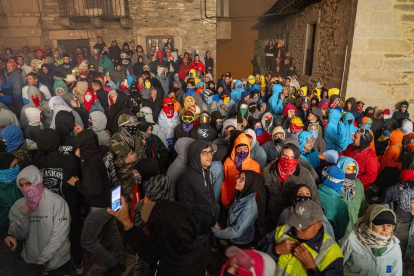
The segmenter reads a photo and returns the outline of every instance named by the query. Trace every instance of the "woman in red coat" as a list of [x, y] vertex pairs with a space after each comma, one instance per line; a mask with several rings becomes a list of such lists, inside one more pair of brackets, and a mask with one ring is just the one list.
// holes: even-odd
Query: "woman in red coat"
[[200, 72], [201, 73], [202, 73], [206, 70], [205, 66], [202, 61], [201, 63], [198, 53], [194, 57], [194, 59], [191, 63], [193, 69]]
[[188, 59], [185, 55], [183, 58], [183, 61], [181, 65], [180, 66], [180, 71], [182, 71], [185, 79], [186, 76], [188, 76], [190, 70], [194, 68], [193, 67], [188, 61]]

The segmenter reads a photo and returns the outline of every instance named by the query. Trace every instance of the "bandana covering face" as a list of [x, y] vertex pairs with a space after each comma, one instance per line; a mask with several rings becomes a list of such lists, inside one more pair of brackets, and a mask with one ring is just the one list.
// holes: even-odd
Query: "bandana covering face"
[[294, 196], [293, 200], [293, 204], [295, 205], [301, 202], [305, 201], [309, 201], [313, 200], [313, 197], [311, 196], [301, 196], [298, 195]]
[[376, 249], [382, 248], [388, 246], [391, 240], [392, 235], [385, 237], [376, 233], [367, 227], [363, 220], [365, 218], [361, 217], [357, 222], [355, 226], [355, 232], [359, 241], [365, 245], [365, 246]]
[[263, 128], [257, 128], [253, 131], [255, 131], [256, 136], [261, 136], [263, 133]]
[[352, 197], [353, 196], [356, 194], [355, 185], [355, 177], [352, 181], [352, 179], [345, 178], [344, 182], [342, 183], [342, 187], [343, 193], [347, 196], [349, 193]]
[[356, 109], [359, 113], [360, 112], [362, 111], [363, 107], [359, 107], [357, 104]]
[[308, 130], [312, 135], [314, 138], [314, 140], [315, 142], [318, 137], [318, 131], [316, 130]]
[[229, 101], [231, 98], [232, 97], [224, 97], [223, 101], [225, 105], [227, 105]]
[[11, 169], [0, 170], [0, 181], [1, 183], [10, 184], [14, 184], [15, 179], [16, 181], [17, 176], [19, 173], [20, 169], [19, 165]]
[[220, 121], [216, 121], [216, 128], [217, 130], [221, 130], [223, 126], [223, 121], [219, 122]]
[[336, 108], [338, 106], [339, 102], [335, 100], [331, 105], [330, 107], [332, 108]]
[[34, 104], [37, 108], [40, 104], [40, 100], [38, 96], [36, 96], [32, 98]]
[[291, 132], [292, 134], [296, 134], [301, 133], [299, 132], [303, 129], [302, 128], [301, 126], [296, 126], [295, 124], [291, 124], [290, 127]]
[[284, 156], [280, 157], [277, 165], [278, 173], [278, 175], [280, 182], [284, 182], [287, 178], [295, 172], [297, 165], [299, 159], [291, 159], [287, 157], [282, 157]]
[[120, 127], [119, 130], [121, 135], [130, 147], [135, 148], [135, 137], [129, 133], [129, 131], [124, 127]]
[[270, 120], [265, 120], [266, 129], [269, 129], [270, 126], [272, 121], [269, 119]]
[[32, 212], [37, 209], [38, 205], [39, 202], [42, 196], [44, 191], [44, 187], [43, 183], [38, 183], [27, 187], [21, 188], [20, 189], [22, 193], [25, 198], [29, 208]]
[[163, 111], [164, 111], [168, 119], [169, 117], [169, 119], [173, 118], [174, 114], [174, 106], [170, 106], [164, 105], [163, 107]]
[[183, 122], [182, 125], [182, 129], [185, 131], [183, 132], [187, 132], [191, 131], [191, 130], [194, 126], [193, 122], [187, 123], [189, 122]]
[[247, 109], [245, 108], [241, 108], [240, 111], [242, 117], [244, 117], [247, 111]]
[[195, 89], [193, 88], [187, 88], [186, 93], [187, 96], [189, 96], [193, 97], [194, 95]]
[[146, 89], [150, 89], [151, 85], [151, 83], [149, 82], [145, 82], [145, 85], [144, 85]]
[[242, 152], [237, 152], [236, 154], [235, 161], [236, 167], [239, 172], [242, 171], [242, 162], [247, 158], [248, 154], [248, 152], [240, 151]]

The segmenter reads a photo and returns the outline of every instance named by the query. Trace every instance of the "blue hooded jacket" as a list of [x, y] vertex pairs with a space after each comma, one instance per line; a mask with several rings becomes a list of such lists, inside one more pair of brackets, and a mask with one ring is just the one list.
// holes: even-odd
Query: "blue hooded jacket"
[[342, 156], [340, 157], [339, 157], [337, 162], [337, 166], [345, 172], [345, 168], [349, 163], [353, 162], [355, 163], [357, 168], [356, 177], [358, 176], [359, 170], [359, 166], [357, 162], [352, 158], [346, 156]]
[[329, 116], [329, 121], [326, 127], [325, 128], [325, 132], [324, 137], [326, 145], [326, 150], [334, 150], [338, 152], [338, 153], [342, 152], [343, 148], [341, 147], [342, 143], [341, 141], [345, 133], [344, 127], [343, 123], [339, 123], [341, 117], [341, 113], [338, 110], [334, 109], [330, 109]]
[[260, 85], [255, 83], [254, 84], [253, 83], [249, 89], [249, 92], [253, 92], [255, 90], [260, 90]]
[[272, 90], [273, 91], [272, 95], [269, 99], [268, 101], [270, 104], [272, 114], [273, 113], [279, 114], [280, 115], [283, 111], [283, 101], [284, 100], [280, 99], [280, 95], [283, 89], [283, 86], [279, 84], [274, 84]]
[[[244, 91], [242, 81], [238, 80], [238, 82], [237, 80], [235, 84], [235, 88], [231, 93], [231, 99], [237, 103], [238, 103], [238, 102], [241, 98], [241, 93]], [[241, 85], [242, 88], [240, 89], [238, 89], [238, 85]]]
[[319, 166], [320, 162], [320, 158], [318, 157], [320, 154], [317, 150], [311, 149], [311, 150], [307, 152], [303, 152], [303, 149], [310, 138], [314, 136], [308, 131], [303, 131], [299, 134], [298, 138], [300, 145], [301, 157], [309, 163], [311, 164], [313, 168], [317, 168]]
[[22, 129], [17, 126], [11, 125], [6, 127], [2, 130], [0, 134], [0, 138], [4, 138], [6, 140], [7, 144], [7, 152], [9, 153], [13, 151], [18, 148], [25, 143], [25, 138], [24, 140]]
[[[353, 143], [352, 135], [358, 130], [358, 128], [354, 126], [354, 121], [355, 119], [352, 113], [348, 112], [346, 112], [344, 116], [344, 124], [343, 122], [345, 132], [343, 138], [341, 142], [341, 147], [343, 150], [346, 149], [349, 144]], [[352, 120], [351, 124], [348, 123], [348, 119], [350, 122], [351, 118]]]

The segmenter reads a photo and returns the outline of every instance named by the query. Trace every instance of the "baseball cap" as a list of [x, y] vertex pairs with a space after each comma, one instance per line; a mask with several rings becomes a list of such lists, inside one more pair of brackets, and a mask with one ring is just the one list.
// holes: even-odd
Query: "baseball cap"
[[144, 222], [148, 222], [148, 220], [153, 209], [156, 204], [157, 203], [149, 200], [148, 201], [148, 202], [144, 204], [142, 208], [141, 209], [141, 217]]
[[302, 229], [307, 229], [313, 222], [318, 221], [322, 221], [324, 215], [322, 207], [317, 203], [313, 201], [308, 200], [308, 201], [299, 202], [294, 206], [291, 207], [291, 212], [287, 222], [287, 224], [291, 225], [294, 227]]
[[297, 126], [299, 126], [303, 127], [304, 125], [300, 117], [295, 117], [291, 119], [291, 123]]

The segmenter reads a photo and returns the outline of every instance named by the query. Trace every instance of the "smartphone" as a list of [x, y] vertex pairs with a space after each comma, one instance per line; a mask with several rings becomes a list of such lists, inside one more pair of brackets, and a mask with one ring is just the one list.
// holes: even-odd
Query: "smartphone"
[[118, 185], [117, 187], [112, 190], [111, 195], [111, 209], [114, 211], [118, 211], [121, 207], [121, 185]]
[[320, 82], [317, 82], [317, 86], [319, 87], [320, 86]]

